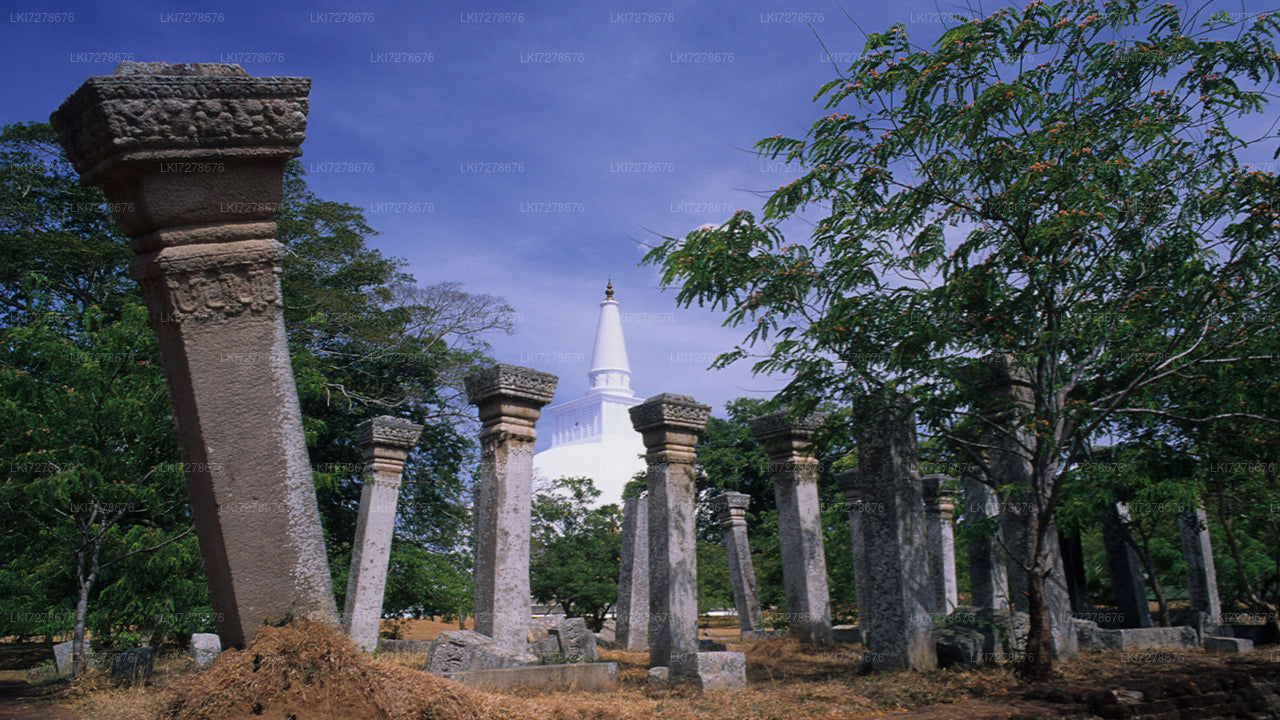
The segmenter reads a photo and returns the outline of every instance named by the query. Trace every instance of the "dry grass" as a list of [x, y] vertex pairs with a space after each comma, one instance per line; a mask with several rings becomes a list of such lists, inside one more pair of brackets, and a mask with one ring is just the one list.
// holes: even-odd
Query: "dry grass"
[[[860, 646], [844, 646], [822, 652], [785, 638], [731, 644], [729, 649], [747, 653], [749, 688], [739, 691], [651, 690], [646, 686], [648, 654], [605, 650], [602, 659], [619, 664], [619, 687], [610, 693], [512, 691], [487, 695], [420, 671], [425, 659], [416, 654], [390, 653], [371, 658], [358, 652], [345, 637], [323, 624], [303, 624], [264, 630], [249, 651], [225, 653], [209, 670], [194, 674], [181, 672], [185, 658], [160, 662], [155, 685], [145, 688], [113, 688], [98, 679], [81, 680], [65, 696], [85, 720], [208, 718], [224, 720], [341, 718], [345, 720], [431, 718], [482, 720], [548, 719], [553, 720], [688, 720], [795, 720], [872, 715], [984, 697], [996, 698], [1023, 687], [1008, 667], [990, 666], [933, 672], [859, 675]], [[1266, 649], [1241, 658], [1174, 650], [1154, 656], [1116, 653], [1088, 653], [1078, 660], [1057, 664], [1062, 681], [1084, 681], [1232, 663], [1265, 657]]]

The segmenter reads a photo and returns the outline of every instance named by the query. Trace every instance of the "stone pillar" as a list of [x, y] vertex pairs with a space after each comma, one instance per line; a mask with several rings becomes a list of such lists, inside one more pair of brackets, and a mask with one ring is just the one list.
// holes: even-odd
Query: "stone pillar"
[[1122, 626], [1128, 628], [1153, 627], [1139, 557], [1129, 541], [1130, 533], [1125, 524], [1128, 519], [1128, 511], [1124, 503], [1117, 503], [1113, 510], [1105, 512], [1101, 520], [1101, 526], [1105, 552], [1115, 600], [1121, 617]]
[[[985, 359], [992, 378], [989, 387], [991, 420], [1005, 430], [995, 432], [990, 442], [989, 460], [991, 484], [1003, 493], [1008, 491], [1007, 500], [1000, 505], [1002, 535], [1007, 549], [1006, 557], [1010, 599], [1016, 611], [1029, 611], [1029, 577], [1025, 568], [1032, 566], [1034, 548], [1036, 543], [1034, 529], [1039, 510], [1036, 497], [1045, 498], [1049, 489], [1032, 487], [1035, 481], [1031, 457], [1036, 440], [1030, 424], [1035, 401], [1032, 386], [1025, 373], [1013, 363], [1013, 357], [1006, 355], [993, 355]], [[1078, 645], [1056, 528], [1051, 521], [1045, 533], [1040, 562], [1049, 571], [1044, 583], [1046, 612], [1054, 654], [1060, 658], [1070, 658], [1078, 655]]]
[[110, 76], [90, 77], [49, 119], [83, 183], [102, 187], [119, 226], [136, 254], [130, 273], [139, 284], [159, 344], [197, 536], [223, 647], [244, 647], [264, 623], [291, 615], [337, 621], [324, 544], [283, 321], [279, 276], [283, 247], [274, 238], [285, 163], [302, 152], [310, 83], [306, 78], [253, 78], [236, 65], [124, 62]]
[[634, 427], [641, 434], [646, 448], [650, 577], [649, 626], [650, 667], [668, 667], [670, 681], [701, 683], [698, 671], [695, 480], [694, 469], [696, 443], [708, 420], [710, 408], [684, 395], [659, 394], [628, 410]]
[[536, 422], [541, 408], [552, 400], [558, 379], [552, 374], [500, 363], [465, 378], [469, 402], [477, 406], [480, 422], [481, 468], [474, 499], [475, 560], [474, 565], [475, 631], [492, 638], [499, 647], [518, 652], [525, 651], [531, 611], [529, 564], [531, 521], [532, 464]]
[[845, 496], [845, 503], [851, 534], [851, 548], [853, 556], [854, 583], [858, 608], [858, 626], [862, 637], [866, 637], [870, 626], [870, 611], [868, 586], [870, 579], [868, 564], [868, 554], [863, 531], [863, 515], [867, 508], [862, 499], [862, 492], [858, 482], [858, 469], [850, 469], [835, 475], [835, 480]]
[[1205, 509], [1198, 504], [1194, 509], [1181, 514], [1178, 519], [1183, 557], [1188, 567], [1188, 591], [1191, 610], [1201, 613], [1207, 626], [1212, 630], [1221, 623], [1221, 608], [1217, 585], [1216, 573]]
[[954, 491], [950, 485], [954, 480], [944, 475], [932, 474], [924, 476], [922, 483], [925, 505], [926, 537], [928, 546], [930, 575], [933, 588], [934, 614], [950, 614], [958, 606], [958, 589], [956, 573], [953, 523], [954, 513]]
[[368, 652], [377, 648], [381, 613], [404, 460], [420, 436], [422, 427], [407, 420], [388, 416], [382, 416], [360, 422], [357, 428], [357, 438], [364, 455], [364, 481], [349, 573], [342, 627], [359, 647]]
[[972, 473], [966, 473], [962, 480], [965, 503], [964, 522], [968, 525], [982, 526], [969, 535], [968, 550], [971, 604], [978, 609], [978, 616], [984, 623], [979, 629], [983, 633], [986, 652], [995, 658], [1003, 658], [1004, 646], [993, 627], [1011, 628], [1013, 624], [1007, 570], [1007, 562], [999, 520], [1001, 507], [996, 493]]
[[1084, 557], [1081, 537], [1078, 532], [1068, 534], [1059, 530], [1058, 535], [1067, 587], [1073, 614], [1077, 617], [1087, 617], [1091, 610], [1088, 592]]
[[924, 671], [936, 668], [936, 654], [931, 634], [933, 594], [927, 571], [929, 560], [927, 548], [922, 480], [919, 465], [914, 415], [905, 396], [868, 399], [865, 416], [858, 430], [859, 481], [864, 505], [876, 508], [877, 512], [863, 514], [862, 523], [870, 580], [868, 586], [869, 632], [863, 631], [863, 642], [875, 667], [910, 669]]
[[648, 497], [624, 498], [620, 571], [617, 610], [616, 639], [622, 649], [637, 652], [645, 650], [648, 646], [649, 565], [648, 536]]
[[717, 513], [723, 536], [734, 594], [740, 629], [745, 637], [750, 633], [763, 630], [763, 623], [753, 565], [748, 541], [745, 515], [750, 502], [750, 496], [736, 492], [725, 492], [711, 500], [713, 511]]
[[831, 622], [821, 514], [817, 486], [819, 463], [812, 454], [811, 437], [826, 419], [825, 414], [814, 414], [801, 419], [791, 419], [785, 409], [749, 420], [751, 431], [769, 454], [771, 479], [774, 485], [781, 556], [790, 633], [808, 643], [821, 645], [831, 643]]

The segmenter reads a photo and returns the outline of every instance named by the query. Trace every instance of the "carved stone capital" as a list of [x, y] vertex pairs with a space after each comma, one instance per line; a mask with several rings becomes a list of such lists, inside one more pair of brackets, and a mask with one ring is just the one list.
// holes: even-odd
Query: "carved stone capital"
[[684, 451], [691, 452], [701, 433], [705, 429], [710, 412], [710, 407], [699, 403], [689, 396], [666, 393], [650, 397], [645, 402], [628, 409], [634, 429], [641, 432], [651, 463], [658, 462], [657, 454], [673, 452], [682, 455]]
[[464, 382], [470, 404], [479, 405], [494, 396], [499, 395], [523, 400], [540, 407], [548, 403], [553, 399], [558, 381], [558, 376], [529, 368], [505, 364], [497, 364], [466, 377]]
[[726, 491], [710, 500], [710, 509], [717, 517], [722, 526], [727, 527], [736, 524], [745, 524], [745, 515], [750, 503], [750, 496], [742, 493], [731, 491]]
[[204, 322], [224, 320], [247, 312], [257, 314], [280, 307], [279, 260], [283, 254], [283, 246], [271, 238], [213, 245], [191, 246], [166, 248], [137, 257], [131, 265], [131, 273], [138, 282], [148, 306], [160, 322]]
[[824, 424], [827, 418], [827, 413], [812, 413], [806, 416], [798, 418], [791, 416], [789, 410], [784, 409], [756, 417], [748, 420], [748, 424], [754, 436], [759, 440], [763, 441], [783, 436], [800, 438], [806, 441], [810, 438], [814, 432]]
[[[310, 80], [306, 78], [254, 78], [237, 65], [144, 63], [122, 62], [111, 75], [88, 78], [49, 118], [83, 183], [103, 187], [122, 232], [134, 239], [135, 252], [146, 252], [165, 245], [231, 241], [275, 235], [271, 219], [280, 206], [282, 170], [286, 161], [299, 155], [305, 132]], [[269, 230], [238, 228], [234, 225], [267, 223]], [[165, 229], [178, 235], [165, 238]]]
[[357, 440], [362, 446], [373, 445], [381, 445], [404, 448], [412, 448], [417, 442], [421, 434], [423, 427], [406, 419], [383, 415], [362, 421], [357, 427]]
[[477, 407], [482, 426], [480, 436], [481, 442], [533, 442], [536, 437], [534, 429], [541, 408], [553, 399], [558, 378], [554, 375], [524, 367], [503, 364], [497, 364], [466, 377], [464, 381], [469, 401]]

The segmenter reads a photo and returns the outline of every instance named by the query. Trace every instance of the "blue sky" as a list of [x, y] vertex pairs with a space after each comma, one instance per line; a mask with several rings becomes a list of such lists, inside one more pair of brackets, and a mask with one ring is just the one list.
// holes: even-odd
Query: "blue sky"
[[[655, 268], [638, 266], [644, 243], [728, 218], [736, 208], [760, 209], [759, 195], [795, 178], [794, 169], [759, 161], [749, 147], [760, 138], [776, 134], [800, 136], [824, 110], [811, 97], [834, 73], [827, 50], [847, 65], [862, 46], [862, 31], [874, 32], [901, 21], [916, 42], [928, 45], [946, 28], [944, 15], [966, 9], [925, 0], [843, 4], [856, 24], [829, 0], [770, 0], [729, 4], [592, 2], [298, 3], [285, 7], [251, 2], [10, 2], [0, 22], [1, 123], [43, 119], [88, 76], [109, 74], [117, 61], [240, 62], [250, 74], [312, 77], [311, 108], [303, 158], [311, 188], [323, 198], [360, 206], [379, 235], [370, 242], [388, 254], [405, 258], [420, 283], [461, 282], [468, 291], [502, 296], [516, 309], [516, 335], [492, 338], [497, 360], [546, 370], [562, 377], [557, 403], [584, 393], [595, 322], [606, 279], [612, 278], [622, 308], [635, 388], [642, 397], [668, 391], [689, 394], [719, 411], [732, 397], [769, 395], [783, 385], [780, 379], [752, 378], [746, 366], [708, 374], [706, 365], [744, 336], [707, 309], [679, 310], [672, 291], [661, 292]], [[1264, 9], [1235, 1], [1219, 8], [1238, 12]]]

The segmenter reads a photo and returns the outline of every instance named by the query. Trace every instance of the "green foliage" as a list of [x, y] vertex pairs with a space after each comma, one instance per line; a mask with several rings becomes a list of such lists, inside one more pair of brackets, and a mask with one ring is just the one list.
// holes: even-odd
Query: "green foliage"
[[723, 545], [699, 539], [696, 544], [697, 570], [697, 595], [698, 611], [701, 616], [713, 610], [731, 609], [735, 607], [734, 593], [728, 565], [728, 559]]
[[617, 505], [610, 504], [595, 508], [591, 507], [601, 494], [590, 478], [558, 478], [546, 489], [535, 494], [532, 503], [531, 591], [538, 602], [559, 604], [567, 616], [583, 617], [592, 629], [598, 631], [603, 625], [604, 617], [617, 602], [618, 578], [620, 567], [622, 513]]

